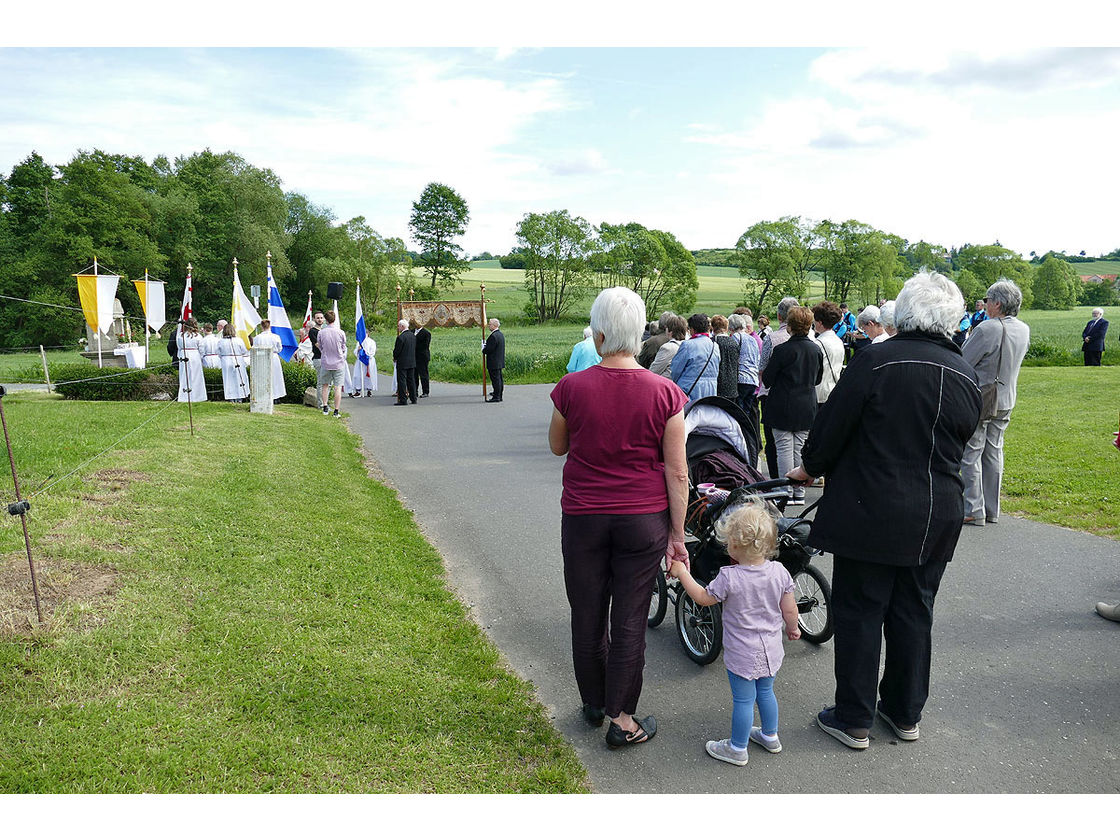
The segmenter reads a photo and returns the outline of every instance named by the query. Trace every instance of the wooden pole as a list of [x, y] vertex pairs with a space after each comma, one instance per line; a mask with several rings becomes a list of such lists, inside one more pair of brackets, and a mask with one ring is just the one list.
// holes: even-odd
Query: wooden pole
[[44, 371], [44, 375], [48, 393], [52, 393], [52, 388], [49, 373], [49, 369], [43, 345], [40, 345], [41, 357]]
[[[103, 368], [102, 357], [102, 351], [101, 332], [102, 326], [98, 317], [97, 339], [98, 349], [98, 369]], [[95, 278], [95, 306], [97, 306], [100, 315], [99, 300], [97, 293], [97, 287]], [[97, 259], [94, 255], [94, 275], [96, 279], [98, 271]]]
[[8, 506], [8, 514], [20, 516], [25, 541], [26, 555], [28, 560], [38, 620], [40, 626], [43, 622], [36, 572], [32, 558], [30, 541], [26, 521], [26, 513], [30, 508], [30, 504], [22, 499], [12, 448], [3, 408], [4, 389], [0, 385], [0, 423], [2, 427], [10, 463], [17, 503]]
[[145, 268], [145, 304], [144, 308], [145, 320], [145, 325], [144, 329], [145, 335], [145, 368], [149, 366], [150, 352], [150, 335], [148, 309], [150, 305], [149, 290], [149, 279], [148, 270]]
[[[487, 337], [486, 332], [487, 322], [485, 302], [485, 286], [480, 283], [480, 297], [483, 340], [484, 344]], [[482, 376], [482, 395], [485, 402], [487, 397], [487, 376], [486, 357], [483, 353]]]

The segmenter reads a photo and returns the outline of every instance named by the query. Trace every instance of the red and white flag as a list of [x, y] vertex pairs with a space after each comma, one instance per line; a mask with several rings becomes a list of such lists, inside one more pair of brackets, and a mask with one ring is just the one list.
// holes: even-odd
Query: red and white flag
[[[186, 279], [180, 318], [183, 322], [192, 316], [192, 285], [191, 270], [188, 266], [188, 271]], [[178, 332], [182, 332], [183, 326], [181, 322], [178, 327]]]
[[312, 321], [312, 291], [309, 289], [307, 307], [304, 321], [302, 326], [306, 329], [310, 329]]

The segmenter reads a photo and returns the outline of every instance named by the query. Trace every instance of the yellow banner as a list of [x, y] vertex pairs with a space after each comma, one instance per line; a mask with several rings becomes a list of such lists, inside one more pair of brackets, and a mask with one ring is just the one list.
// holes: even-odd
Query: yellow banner
[[99, 323], [97, 299], [97, 275], [76, 275], [80, 299], [86, 322], [95, 333], [99, 331]]
[[482, 327], [484, 317], [482, 301], [400, 301], [399, 306], [399, 319], [415, 320], [421, 327], [444, 327], [451, 326]]
[[141, 302], [143, 310], [147, 315], [148, 309], [148, 305], [146, 297], [147, 283], [145, 280], [134, 280], [133, 282]]

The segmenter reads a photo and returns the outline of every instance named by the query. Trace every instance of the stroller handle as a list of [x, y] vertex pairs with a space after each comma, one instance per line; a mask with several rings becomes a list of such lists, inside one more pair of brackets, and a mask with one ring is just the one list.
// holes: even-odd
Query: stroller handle
[[784, 478], [771, 479], [747, 485], [744, 485], [744, 489], [749, 489], [754, 491], [763, 492], [774, 489], [789, 487], [793, 483], [789, 478]]

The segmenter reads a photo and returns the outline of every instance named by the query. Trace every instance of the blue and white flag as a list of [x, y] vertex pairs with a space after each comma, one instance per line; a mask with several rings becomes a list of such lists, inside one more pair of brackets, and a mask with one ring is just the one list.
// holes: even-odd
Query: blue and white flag
[[268, 295], [268, 318], [271, 323], [271, 331], [280, 338], [282, 347], [279, 354], [282, 360], [289, 362], [298, 348], [298, 343], [285, 310], [276, 284], [272, 275], [271, 264], [269, 260], [268, 267], [267, 289]]
[[359, 361], [364, 365], [368, 366], [370, 363], [370, 359], [365, 347], [367, 340], [367, 334], [362, 307], [360, 295], [360, 281], [358, 282], [356, 294], [356, 355]]

